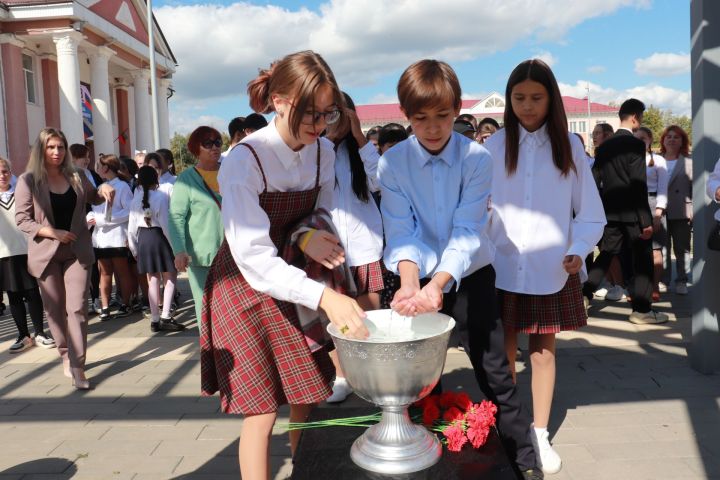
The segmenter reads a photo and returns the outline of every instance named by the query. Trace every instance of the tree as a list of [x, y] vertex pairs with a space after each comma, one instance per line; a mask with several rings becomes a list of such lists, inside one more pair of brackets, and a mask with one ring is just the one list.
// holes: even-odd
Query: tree
[[660, 137], [665, 126], [663, 116], [663, 112], [658, 108], [652, 105], [651, 105], [644, 111], [642, 124], [651, 130], [653, 135], [653, 144], [652, 146], [654, 149], [659, 147], [659, 143]]
[[173, 154], [176, 174], [180, 173], [185, 169], [196, 164], [196, 160], [194, 157], [189, 151], [187, 147], [188, 139], [189, 135], [183, 135], [176, 132], [170, 142], [170, 149]]

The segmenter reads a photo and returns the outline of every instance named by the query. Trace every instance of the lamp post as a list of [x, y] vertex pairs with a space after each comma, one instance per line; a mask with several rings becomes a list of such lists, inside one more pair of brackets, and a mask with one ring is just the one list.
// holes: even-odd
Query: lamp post
[[154, 24], [152, 10], [152, 0], [146, 0], [147, 10], [148, 42], [149, 54], [150, 70], [152, 117], [153, 142], [155, 151], [160, 148], [159, 118], [158, 114], [157, 75], [155, 58], [154, 35]]
[[588, 81], [586, 88], [587, 96], [587, 129], [586, 127], [587, 143], [590, 149], [594, 149], [594, 145], [592, 140], [591, 129], [591, 108], [590, 93], [589, 95], [590, 89], [590, 85]]

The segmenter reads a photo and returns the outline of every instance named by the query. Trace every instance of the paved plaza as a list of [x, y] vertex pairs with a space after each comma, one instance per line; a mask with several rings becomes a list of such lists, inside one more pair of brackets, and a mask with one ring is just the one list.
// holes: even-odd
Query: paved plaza
[[[14, 356], [6, 352], [17, 333], [8, 313], [0, 321], [0, 479], [44, 480], [67, 479], [196, 479], [217, 480], [238, 478], [237, 447], [242, 419], [218, 414], [219, 399], [199, 397], [199, 353], [192, 303], [189, 299], [180, 309], [178, 318], [192, 328], [176, 334], [150, 334], [149, 320], [139, 315], [102, 323], [94, 316], [89, 325], [88, 375], [96, 389], [77, 392], [63, 375], [57, 351], [34, 348]], [[558, 336], [558, 381], [550, 428], [555, 446], [565, 462], [561, 473], [546, 478], [553, 480], [633, 479], [720, 479], [720, 375], [704, 376], [689, 368], [687, 356], [691, 326], [690, 298], [665, 293], [657, 308], [672, 315], [666, 325], [638, 327], [626, 321], [630, 304], [594, 301], [588, 328]], [[446, 388], [463, 388], [478, 400], [479, 394], [465, 353], [450, 349], [443, 382]], [[272, 460], [275, 479], [287, 478], [292, 470], [286, 433], [279, 430], [273, 439]], [[519, 382], [524, 399], [529, 400], [529, 370], [519, 363]], [[344, 406], [362, 405], [361, 399], [353, 397], [339, 407], [320, 406], [337, 409], [340, 417]], [[190, 298], [187, 281], [180, 280], [183, 301]], [[282, 410], [280, 422], [287, 421], [287, 410]]]

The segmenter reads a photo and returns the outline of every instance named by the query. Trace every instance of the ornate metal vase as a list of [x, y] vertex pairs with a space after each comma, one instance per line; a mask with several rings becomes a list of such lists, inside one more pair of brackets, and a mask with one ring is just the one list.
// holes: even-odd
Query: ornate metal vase
[[369, 471], [385, 474], [403, 474], [415, 472], [431, 467], [440, 459], [442, 452], [441, 445], [436, 436], [423, 427], [412, 422], [408, 414], [408, 405], [428, 395], [438, 382], [444, 366], [449, 338], [455, 322], [451, 317], [439, 313], [425, 314], [412, 318], [400, 316], [390, 310], [367, 311], [366, 323], [371, 334], [369, 340], [355, 340], [344, 337], [332, 324], [328, 326], [328, 331], [334, 340], [341, 366], [349, 383], [360, 397], [382, 408], [382, 418], [379, 423], [367, 429], [353, 444], [350, 455], [355, 464]]

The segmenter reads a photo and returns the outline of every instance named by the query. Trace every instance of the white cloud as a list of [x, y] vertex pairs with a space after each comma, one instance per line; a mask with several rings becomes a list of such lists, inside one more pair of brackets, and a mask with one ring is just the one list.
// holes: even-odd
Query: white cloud
[[398, 98], [396, 94], [378, 93], [369, 99], [367, 103], [370, 104], [389, 104], [398, 103]]
[[606, 67], [601, 65], [592, 65], [594, 66], [590, 66], [586, 69], [588, 73], [595, 74], [603, 73], [606, 71]]
[[547, 64], [548, 66], [553, 67], [558, 61], [557, 57], [552, 54], [551, 52], [547, 51], [541, 51], [532, 56], [534, 57], [532, 58], [541, 60]]
[[663, 77], [672, 76], [686, 73], [690, 71], [690, 55], [682, 53], [654, 53], [646, 58], [641, 58], [634, 61], [635, 69], [635, 73], [642, 75], [647, 75]]
[[690, 116], [691, 112], [691, 101], [690, 90], [686, 91], [674, 89], [655, 84], [649, 84], [620, 90], [604, 87], [581, 79], [573, 85], [559, 82], [561, 94], [581, 98], [587, 97], [587, 86], [590, 85], [590, 98], [592, 102], [607, 103], [614, 102], [618, 104], [629, 98], [636, 98], [642, 101], [648, 106], [653, 105], [662, 109], [670, 109], [674, 114]]

